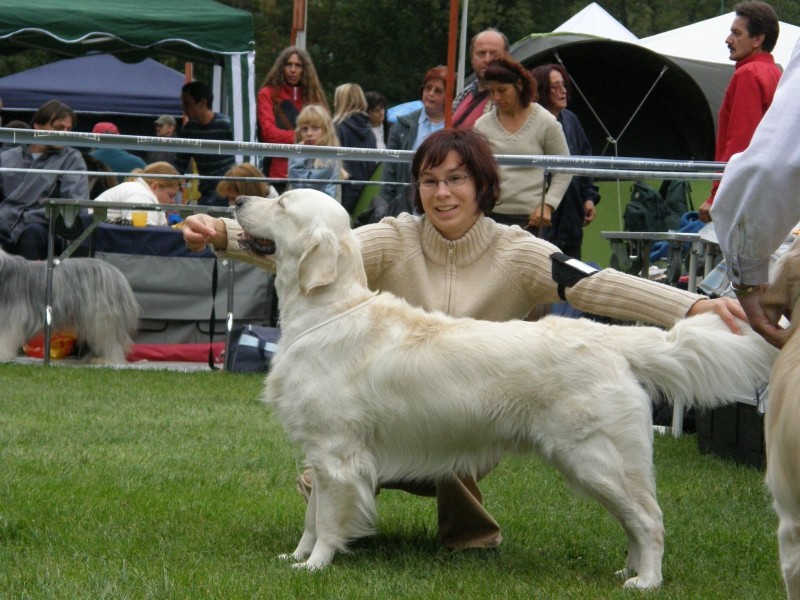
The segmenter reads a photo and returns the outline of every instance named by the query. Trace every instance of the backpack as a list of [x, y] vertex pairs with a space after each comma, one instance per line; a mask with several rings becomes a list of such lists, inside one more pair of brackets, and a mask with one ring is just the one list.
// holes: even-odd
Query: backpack
[[661, 185], [659, 191], [667, 206], [670, 215], [666, 219], [667, 230], [678, 231], [681, 227], [681, 219], [686, 212], [694, 211], [693, 203], [691, 197], [691, 187], [689, 181], [685, 180], [664, 180]]
[[623, 219], [625, 231], [644, 232], [665, 232], [679, 229], [681, 216], [692, 209], [689, 181], [673, 180], [664, 180], [659, 191], [642, 181], [635, 181], [631, 188], [631, 195], [630, 200], [623, 214]]

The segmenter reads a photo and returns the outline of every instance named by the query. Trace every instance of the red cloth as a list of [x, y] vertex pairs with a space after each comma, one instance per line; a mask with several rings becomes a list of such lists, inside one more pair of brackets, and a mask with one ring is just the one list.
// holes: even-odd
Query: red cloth
[[[191, 362], [208, 363], [209, 343], [188, 343], [186, 344], [133, 344], [127, 356], [128, 362], [150, 361], [169, 362]], [[214, 342], [210, 344], [213, 352], [214, 362], [218, 364], [223, 362], [225, 342]]]
[[[726, 162], [735, 154], [746, 149], [758, 125], [771, 104], [782, 72], [777, 66], [771, 53], [758, 53], [736, 63], [734, 73], [726, 90], [719, 113], [718, 126], [715, 154], [715, 161]], [[708, 202], [712, 203], [720, 182], [714, 181]]]

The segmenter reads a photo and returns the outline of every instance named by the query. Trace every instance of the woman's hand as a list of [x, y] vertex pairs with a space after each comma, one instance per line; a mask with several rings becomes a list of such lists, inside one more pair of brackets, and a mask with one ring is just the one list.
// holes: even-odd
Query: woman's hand
[[593, 200], [586, 200], [584, 203], [584, 215], [583, 226], [586, 227], [594, 220], [596, 216], [596, 212], [595, 205]]
[[551, 219], [553, 210], [551, 206], [546, 204], [543, 204], [536, 207], [529, 217], [529, 221], [528, 226], [531, 228], [537, 228], [541, 226], [545, 227], [549, 227], [553, 224]]
[[193, 252], [202, 252], [206, 247], [210, 242], [216, 250], [223, 250], [227, 249], [227, 230], [225, 224], [221, 219], [204, 214], [197, 213], [189, 216], [184, 220], [182, 230], [186, 247]]
[[692, 305], [686, 315], [691, 316], [707, 312], [712, 312], [718, 315], [734, 334], [741, 334], [741, 330], [739, 321], [746, 321], [747, 317], [744, 310], [741, 305], [737, 300], [724, 297], [714, 299], [702, 299], [698, 300]]

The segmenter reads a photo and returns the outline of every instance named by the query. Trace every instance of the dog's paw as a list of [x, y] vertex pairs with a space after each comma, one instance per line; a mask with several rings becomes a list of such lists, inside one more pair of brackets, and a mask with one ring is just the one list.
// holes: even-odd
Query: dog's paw
[[291, 565], [292, 568], [300, 570], [304, 570], [310, 572], [320, 571], [327, 567], [327, 564], [321, 564], [313, 563], [309, 561], [299, 562]]
[[636, 574], [632, 569], [624, 568], [614, 572], [614, 576], [620, 579], [626, 580], [630, 578]]
[[299, 559], [294, 556], [296, 555], [289, 553], [285, 553], [278, 555], [278, 559], [282, 561], [289, 562], [297, 562]]
[[661, 584], [661, 579], [651, 579], [640, 576], [636, 576], [628, 579], [624, 582], [623, 587], [625, 589], [638, 589], [643, 590], [659, 588]]

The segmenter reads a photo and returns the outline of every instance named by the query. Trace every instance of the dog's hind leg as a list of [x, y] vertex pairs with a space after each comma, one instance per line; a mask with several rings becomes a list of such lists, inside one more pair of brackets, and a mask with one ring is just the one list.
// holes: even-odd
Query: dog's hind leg
[[102, 322], [99, 320], [88, 323], [84, 322], [77, 328], [82, 339], [86, 341], [94, 356], [91, 362], [99, 364], [124, 364], [126, 360], [126, 353], [131, 341], [127, 332], [120, 330], [120, 324], [113, 319], [109, 319]]
[[778, 530], [778, 539], [781, 568], [786, 586], [788, 600], [800, 600], [800, 524], [786, 515], [781, 515], [778, 510], [780, 518]]
[[625, 581], [625, 587], [645, 589], [659, 587], [662, 581], [661, 566], [663, 552], [664, 534], [662, 514], [656, 501], [654, 481], [651, 466], [651, 448], [647, 432], [637, 423], [632, 429], [625, 426], [623, 440], [615, 442], [603, 431], [595, 432], [575, 446], [561, 448], [556, 463], [572, 486], [582, 493], [598, 501], [620, 522], [628, 539], [628, 556], [625, 569], [621, 572], [626, 576], [636, 574]]

